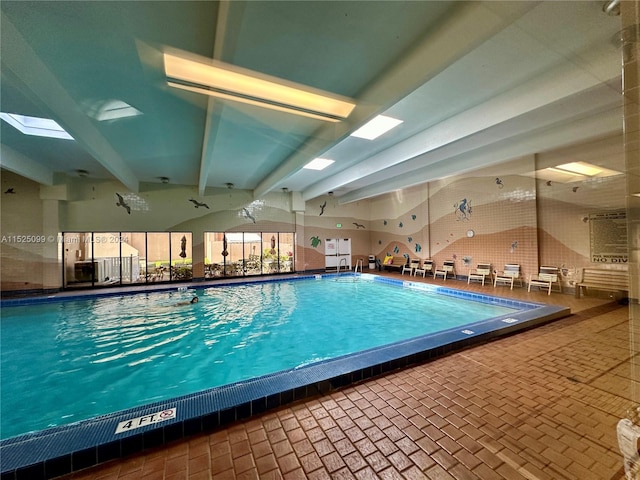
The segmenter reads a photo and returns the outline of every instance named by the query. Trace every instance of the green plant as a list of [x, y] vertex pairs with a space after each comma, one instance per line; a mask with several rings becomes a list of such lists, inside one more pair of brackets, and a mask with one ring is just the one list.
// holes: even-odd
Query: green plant
[[192, 271], [190, 267], [182, 266], [178, 266], [180, 267], [174, 267], [173, 271], [173, 275], [175, 279], [191, 279], [192, 277]]
[[267, 260], [276, 261], [278, 258], [278, 251], [279, 250], [275, 249], [265, 248], [267, 249], [264, 249], [262, 257], [263, 257], [263, 261], [269, 261]]

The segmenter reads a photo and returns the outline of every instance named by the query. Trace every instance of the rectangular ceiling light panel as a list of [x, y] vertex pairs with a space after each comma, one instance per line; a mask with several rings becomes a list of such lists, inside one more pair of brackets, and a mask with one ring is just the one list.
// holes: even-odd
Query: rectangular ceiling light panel
[[306, 164], [303, 168], [305, 169], [316, 170], [322, 170], [330, 165], [334, 163], [334, 160], [329, 159], [317, 158]]
[[369, 140], [373, 140], [404, 122], [398, 119], [382, 115], [378, 115], [370, 121], [352, 133], [351, 136]]
[[169, 85], [177, 87], [184, 85], [204, 89], [198, 93], [216, 92], [239, 98], [247, 98], [261, 106], [274, 105], [335, 118], [347, 118], [354, 109], [355, 104], [345, 99], [341, 99], [333, 95], [279, 79], [229, 65], [222, 62], [213, 61], [205, 63], [188, 59], [165, 52], [164, 59], [166, 76], [172, 80]]
[[554, 168], [564, 171], [578, 174], [590, 177], [605, 177], [623, 174], [619, 172], [585, 162], [571, 162], [564, 164], [558, 165]]

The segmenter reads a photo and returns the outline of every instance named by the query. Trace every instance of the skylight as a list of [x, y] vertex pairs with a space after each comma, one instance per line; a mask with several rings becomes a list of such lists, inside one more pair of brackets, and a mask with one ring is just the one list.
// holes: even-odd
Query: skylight
[[373, 140], [404, 122], [398, 119], [382, 115], [378, 115], [370, 121], [352, 133], [351, 136], [369, 140]]
[[0, 112], [0, 117], [12, 126], [24, 134], [43, 137], [55, 138], [73, 140], [73, 137], [66, 132], [62, 127], [53, 120], [16, 114], [12, 114]]
[[334, 160], [329, 159], [317, 158], [306, 164], [303, 168], [313, 170], [322, 170], [330, 165], [334, 163]]
[[141, 115], [142, 113], [134, 107], [120, 100], [114, 99], [97, 101], [87, 107], [87, 114], [99, 121], [108, 121], [121, 119]]

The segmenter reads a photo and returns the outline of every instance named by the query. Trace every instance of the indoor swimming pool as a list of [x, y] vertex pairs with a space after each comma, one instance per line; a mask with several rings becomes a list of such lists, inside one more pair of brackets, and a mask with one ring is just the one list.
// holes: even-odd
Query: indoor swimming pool
[[[229, 286], [186, 287], [159, 292], [60, 299], [53, 298], [25, 305], [23, 301], [3, 302], [1, 330], [2, 471], [6, 470], [5, 454], [25, 439], [37, 439], [99, 424], [101, 442], [114, 441], [161, 427], [181, 424], [179, 436], [186, 433], [185, 423], [197, 419], [200, 428], [204, 428], [204, 419], [215, 413], [214, 425], [231, 409], [233, 419], [244, 415], [238, 408], [248, 408], [248, 414], [312, 393], [335, 387], [422, 359], [422, 355], [442, 354], [450, 344], [463, 345], [475, 336], [485, 338], [497, 331], [555, 314], [546, 306], [365, 274], [356, 276], [315, 275], [284, 281], [262, 281]], [[198, 303], [188, 303], [196, 295]]]

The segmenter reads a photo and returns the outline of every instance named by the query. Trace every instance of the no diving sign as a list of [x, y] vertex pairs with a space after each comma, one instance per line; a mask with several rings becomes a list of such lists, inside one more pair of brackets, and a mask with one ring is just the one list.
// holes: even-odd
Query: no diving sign
[[168, 420], [176, 418], [177, 408], [170, 408], [162, 411], [128, 420], [119, 423], [114, 434], [117, 434], [133, 430], [142, 427]]

